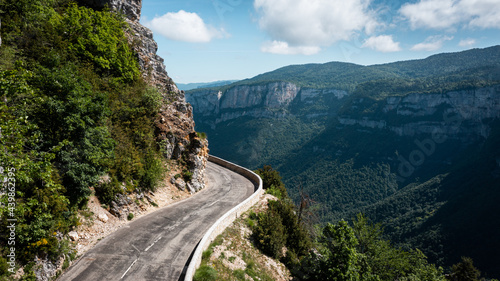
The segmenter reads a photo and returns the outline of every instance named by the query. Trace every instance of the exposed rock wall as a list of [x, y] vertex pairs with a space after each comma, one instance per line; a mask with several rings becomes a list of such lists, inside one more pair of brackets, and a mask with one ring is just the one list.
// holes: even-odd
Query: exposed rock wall
[[[198, 118], [203, 117], [203, 122], [214, 129], [217, 124], [239, 118], [244, 116], [255, 118], [283, 118], [289, 114], [289, 107], [292, 103], [297, 101], [303, 104], [312, 104], [316, 102], [319, 96], [328, 95], [340, 100], [349, 94], [344, 91], [333, 89], [320, 89], [302, 88], [293, 83], [287, 82], [270, 82], [270, 83], [258, 85], [238, 85], [230, 88], [224, 91], [208, 90], [203, 90], [191, 91], [186, 97], [196, 110], [196, 114]], [[325, 112], [314, 112], [310, 117], [319, 116], [324, 116]]]
[[81, 4], [97, 9], [102, 9], [106, 6], [112, 10], [123, 14], [130, 27], [126, 32], [130, 42], [137, 54], [137, 58], [145, 80], [159, 89], [163, 97], [164, 102], [155, 123], [157, 139], [166, 158], [180, 160], [185, 163], [192, 174], [192, 179], [187, 184], [191, 192], [195, 192], [205, 187], [204, 171], [208, 158], [208, 140], [198, 138], [194, 128], [194, 122], [192, 110], [192, 106], [186, 102], [184, 92], [179, 90], [166, 71], [163, 59], [157, 55], [158, 46], [153, 37], [153, 32], [139, 23], [142, 5], [142, 0], [79, 0]]
[[[368, 128], [388, 129], [400, 136], [413, 136], [421, 134], [432, 134], [438, 130], [442, 134], [450, 138], [461, 139], [464, 143], [479, 138], [487, 138], [491, 130], [488, 124], [484, 120], [500, 118], [500, 85], [490, 87], [449, 92], [440, 94], [420, 94], [416, 93], [401, 97], [388, 97], [383, 102], [383, 115], [377, 119], [363, 118], [352, 116], [344, 116], [337, 118], [342, 125], [357, 125]], [[353, 107], [357, 107], [362, 101], [353, 102]], [[391, 120], [383, 117], [387, 117], [391, 116]]]
[[294, 84], [286, 82], [275, 82], [262, 85], [244, 85], [232, 87], [225, 92], [210, 90], [195, 92], [187, 97], [189, 101], [197, 110], [197, 113], [205, 115], [216, 115], [223, 111], [243, 109], [247, 110], [253, 107], [261, 107], [271, 109], [282, 108], [286, 106], [295, 99], [301, 88]]
[[[478, 138], [486, 138], [490, 133], [490, 128], [484, 120], [495, 118], [500, 118], [500, 85], [483, 88], [448, 92], [439, 94], [427, 94], [414, 93], [403, 97], [397, 96], [388, 97], [381, 101], [380, 113], [374, 115], [363, 111], [374, 104], [367, 104], [366, 98], [360, 98], [352, 101], [349, 108], [344, 108], [344, 114], [336, 117], [340, 124], [346, 126], [359, 126], [371, 129], [387, 129], [401, 136], [413, 136], [421, 134], [431, 134], [437, 130], [448, 137], [468, 142]], [[290, 114], [289, 105], [295, 103], [301, 108], [305, 108], [311, 105], [331, 107], [331, 104], [324, 103], [324, 97], [328, 96], [339, 101], [350, 94], [345, 91], [334, 89], [321, 89], [301, 88], [292, 83], [286, 82], [273, 82], [260, 85], [237, 85], [224, 91], [206, 90], [193, 91], [188, 94], [187, 98], [196, 109], [196, 116], [213, 129], [220, 123], [245, 116], [255, 118], [277, 118], [284, 117]], [[335, 116], [336, 112], [315, 109], [312, 107], [304, 111], [307, 118], [322, 117], [326, 115]]]

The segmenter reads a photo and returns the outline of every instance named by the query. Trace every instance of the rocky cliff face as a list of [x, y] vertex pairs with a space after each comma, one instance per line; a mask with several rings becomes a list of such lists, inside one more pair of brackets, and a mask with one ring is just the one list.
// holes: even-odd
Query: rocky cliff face
[[157, 54], [158, 44], [153, 40], [153, 32], [139, 23], [141, 14], [142, 0], [80, 0], [80, 3], [98, 10], [107, 7], [114, 11], [124, 14], [130, 27], [126, 32], [130, 42], [137, 54], [139, 64], [142, 70], [143, 78], [151, 84], [157, 87], [163, 96], [164, 102], [156, 121], [156, 129], [157, 139], [161, 146], [164, 156], [168, 159], [181, 160], [186, 163], [187, 167], [192, 175], [191, 180], [186, 184], [190, 192], [194, 193], [205, 187], [204, 172], [208, 158], [208, 141], [198, 137], [194, 129], [194, 122], [191, 105], [186, 102], [184, 92], [179, 90], [165, 69], [164, 60]]
[[[318, 99], [323, 95], [333, 96], [335, 101], [347, 96], [347, 92], [334, 89], [318, 89], [302, 88], [290, 82], [272, 82], [267, 84], [257, 85], [238, 85], [230, 88], [224, 91], [208, 90], [200, 90], [189, 92], [186, 97], [189, 102], [194, 106], [196, 115], [200, 122], [211, 126], [213, 130], [217, 124], [235, 119], [243, 116], [255, 118], [281, 118], [290, 114], [290, 107], [293, 102], [298, 102], [306, 105], [316, 103]], [[321, 116], [325, 112], [319, 112]], [[310, 114], [317, 114], [317, 112]]]
[[[489, 134], [490, 128], [482, 121], [493, 118], [500, 118], [500, 85], [484, 88], [449, 92], [440, 94], [423, 94], [415, 93], [403, 97], [393, 96], [378, 102], [381, 110], [376, 115], [364, 112], [366, 108], [372, 106], [367, 104], [366, 98], [354, 99], [350, 105], [341, 116], [335, 117], [341, 125], [350, 126], [355, 125], [372, 129], [387, 129], [401, 136], [413, 136], [421, 134], [431, 134], [437, 130], [448, 137], [469, 141], [479, 137], [486, 138]], [[224, 91], [206, 90], [200, 90], [189, 92], [187, 98], [194, 107], [196, 118], [213, 129], [220, 123], [232, 120], [244, 116], [255, 118], [277, 118], [284, 117], [290, 114], [290, 105], [295, 103], [308, 118], [314, 118], [332, 114], [324, 108], [334, 106], [332, 101], [342, 102], [349, 94], [345, 91], [334, 89], [320, 89], [302, 88], [288, 82], [275, 82], [261, 85], [237, 85]], [[325, 97], [330, 97], [330, 103], [325, 102]]]
[[[491, 130], [489, 126], [484, 120], [500, 118], [500, 85], [491, 87], [448, 92], [440, 94], [420, 94], [416, 93], [401, 97], [389, 97], [381, 102], [383, 114], [374, 119], [372, 116], [360, 118], [360, 114], [338, 117], [339, 122], [344, 125], [357, 125], [368, 128], [388, 129], [400, 136], [414, 136], [424, 134], [432, 134], [438, 132], [448, 138], [459, 139], [466, 143], [478, 138], [487, 138]], [[358, 113], [357, 108], [362, 108], [363, 98], [353, 102], [351, 109]]]
[[241, 109], [246, 110], [253, 107], [264, 107], [269, 109], [286, 107], [297, 95], [300, 90], [300, 88], [294, 84], [286, 82], [276, 82], [263, 85], [250, 86], [246, 85], [232, 87], [224, 92], [220, 91], [208, 90], [197, 91], [187, 97], [191, 104], [196, 108], [197, 112], [206, 116], [211, 115], [218, 114], [224, 111]]

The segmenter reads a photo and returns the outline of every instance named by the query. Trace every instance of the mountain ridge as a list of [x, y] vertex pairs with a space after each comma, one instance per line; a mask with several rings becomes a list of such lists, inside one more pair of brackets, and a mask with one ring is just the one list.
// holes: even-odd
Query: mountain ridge
[[[395, 78], [401, 78], [394, 73], [394, 69], [409, 68], [408, 66], [412, 66], [412, 71], [415, 72], [415, 68], [421, 68], [427, 71], [432, 70], [432, 68], [422, 66], [432, 62], [434, 69], [436, 65], [442, 74], [452, 72], [458, 68], [446, 71], [441, 70], [447, 66], [454, 65], [457, 58], [462, 58], [467, 57], [467, 61], [471, 61], [470, 66], [466, 66], [465, 69], [470, 69], [475, 65], [485, 65], [485, 60], [478, 59], [486, 56], [492, 59], [493, 65], [499, 66], [498, 61], [500, 57], [500, 45], [483, 48], [477, 48], [456, 52], [445, 53], [432, 55], [426, 58], [371, 65], [360, 65], [352, 63], [335, 61], [323, 63], [319, 63], [303, 64], [286, 66], [256, 76], [252, 78], [246, 79], [221, 87], [214, 87], [213, 90], [218, 89], [223, 91], [230, 87], [238, 85], [250, 85], [264, 82], [279, 81], [285, 81], [295, 83], [301, 86], [311, 87], [311, 81], [317, 81], [318, 71], [327, 71], [326, 75], [333, 75], [337, 73], [345, 74], [345, 70], [352, 72], [362, 69], [365, 74], [367, 69], [369, 74], [373, 75], [380, 74], [374, 78], [382, 78], [382, 74], [388, 74]], [[306, 78], [305, 81], [297, 80], [293, 75], [298, 72]], [[328, 73], [328, 69], [337, 71]], [[291, 79], [283, 76], [290, 76], [295, 78]], [[316, 85], [312, 84], [317, 88], [323, 88]], [[421, 78], [419, 75], [412, 78]], [[447, 63], [442, 63], [445, 58]], [[304, 70], [308, 71], [304, 75]], [[305, 86], [300, 84], [305, 82]], [[426, 75], [435, 75], [435, 73]], [[308, 76], [307, 74], [313, 74]]]

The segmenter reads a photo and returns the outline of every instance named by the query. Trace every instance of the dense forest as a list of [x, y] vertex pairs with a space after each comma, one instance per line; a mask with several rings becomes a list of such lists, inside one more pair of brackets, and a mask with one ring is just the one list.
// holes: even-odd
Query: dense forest
[[302, 194], [299, 204], [295, 205], [288, 196], [287, 191], [278, 172], [274, 170], [268, 165], [255, 171], [262, 177], [266, 192], [277, 197], [277, 201], [269, 201], [267, 210], [256, 215], [251, 213], [247, 222], [252, 228], [253, 241], [262, 252], [285, 263], [293, 275], [300, 280], [480, 280], [481, 273], [473, 264], [472, 259], [463, 257], [460, 262], [452, 266], [446, 274], [442, 268], [428, 262], [426, 257], [420, 250], [408, 248], [408, 250], [396, 247], [388, 240], [384, 238], [382, 224], [373, 224], [363, 215], [359, 212], [349, 223], [342, 219], [336, 223], [326, 223], [322, 228], [312, 227], [314, 211], [312, 211], [310, 198]]
[[[338, 62], [289, 66], [223, 87], [191, 91], [187, 94], [200, 98], [211, 91], [221, 91], [218, 110], [211, 113], [194, 111], [198, 130], [205, 131], [211, 143], [211, 153], [247, 167], [257, 168], [267, 164], [280, 171], [294, 201], [300, 201], [300, 190], [308, 194], [313, 201], [319, 224], [336, 223], [343, 219], [347, 221], [361, 213], [375, 223], [382, 223], [385, 236], [404, 249], [418, 248], [434, 263], [447, 267], [460, 261], [461, 256], [471, 256], [480, 269], [492, 277], [500, 276], [498, 255], [500, 228], [500, 210], [495, 202], [500, 201], [500, 128], [498, 100], [500, 88], [500, 45], [489, 48], [435, 55], [425, 59], [370, 66], [363, 66]], [[224, 108], [226, 96], [238, 90], [251, 91], [253, 85], [268, 85], [280, 81], [299, 86], [295, 99], [279, 108], [267, 108], [257, 105], [247, 108]], [[257, 108], [268, 115], [254, 116], [246, 113]], [[256, 96], [272, 95], [264, 92], [250, 92]], [[336, 91], [343, 91], [346, 95], [336, 96]]]
[[[154, 121], [163, 99], [158, 90], [145, 82], [141, 75], [136, 56], [124, 32], [128, 27], [123, 17], [107, 10], [99, 11], [77, 5], [73, 0], [5, 0], [0, 3], [1, 31], [0, 62], [0, 150], [1, 176], [5, 181], [1, 192], [0, 225], [0, 280], [9, 280], [13, 272], [24, 266], [24, 280], [34, 280], [32, 266], [35, 258], [55, 260], [66, 256], [67, 263], [75, 254], [65, 234], [79, 223], [77, 214], [86, 204], [93, 186], [102, 203], [107, 203], [118, 193], [155, 189], [166, 168], [154, 134]], [[109, 181], [99, 181], [103, 174], [109, 175]]]

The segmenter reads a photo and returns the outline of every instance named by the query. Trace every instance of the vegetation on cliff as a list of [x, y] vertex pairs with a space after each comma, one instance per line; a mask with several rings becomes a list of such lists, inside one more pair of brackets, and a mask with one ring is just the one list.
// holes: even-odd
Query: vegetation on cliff
[[[35, 257], [52, 260], [72, 254], [63, 236], [78, 223], [77, 212], [85, 204], [93, 186], [103, 203], [112, 200], [115, 194], [136, 190], [154, 190], [165, 169], [160, 150], [156, 142], [154, 122], [162, 102], [162, 97], [156, 88], [148, 86], [141, 76], [136, 56], [123, 32], [127, 25], [122, 17], [107, 10], [97, 11], [79, 6], [69, 0], [5, 0], [0, 3], [2, 21], [0, 55], [0, 161], [2, 168], [2, 179], [7, 178], [13, 185], [4, 184], [1, 195], [0, 248], [1, 256], [6, 257], [15, 247], [15, 266], [8, 265], [9, 259], [0, 258], [0, 276], [8, 276], [20, 266], [28, 264], [25, 268], [26, 276], [30, 276], [30, 264]], [[10, 219], [16, 219], [12, 233], [6, 231], [11, 223]], [[99, 179], [105, 174], [109, 175], [109, 180]], [[8, 241], [14, 236], [15, 245]]]

